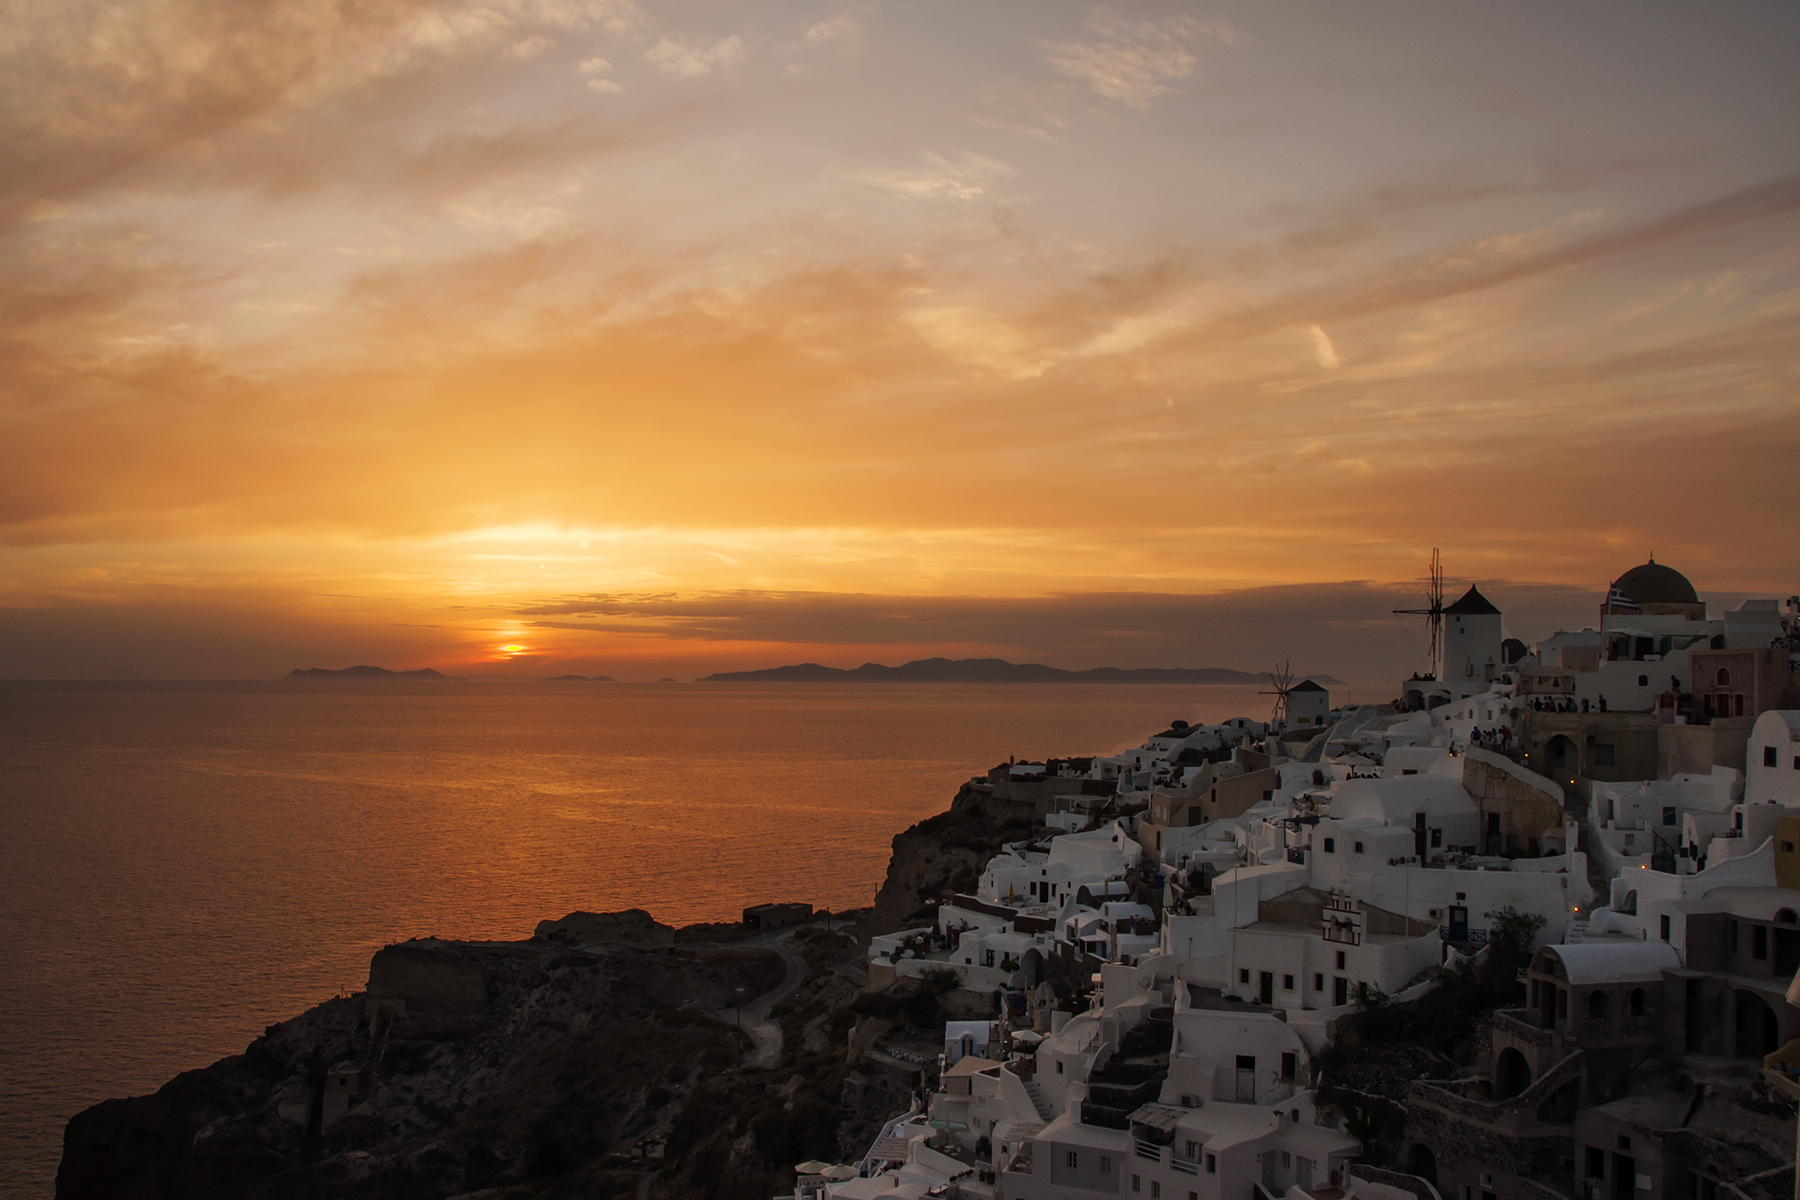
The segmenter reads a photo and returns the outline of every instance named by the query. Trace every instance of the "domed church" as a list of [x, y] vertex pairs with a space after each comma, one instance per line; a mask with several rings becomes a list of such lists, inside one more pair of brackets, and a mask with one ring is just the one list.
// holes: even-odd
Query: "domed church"
[[1613, 582], [1601, 608], [1601, 616], [1672, 616], [1694, 621], [1707, 620], [1707, 606], [1698, 596], [1691, 582], [1681, 572], [1655, 562], [1653, 555], [1648, 562], [1630, 569]]

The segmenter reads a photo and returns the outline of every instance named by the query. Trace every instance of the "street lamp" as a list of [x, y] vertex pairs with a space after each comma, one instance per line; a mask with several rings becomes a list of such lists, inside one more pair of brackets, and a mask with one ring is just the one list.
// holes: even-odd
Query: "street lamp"
[[741, 1009], [742, 997], [746, 989], [738, 986], [734, 991], [735, 996], [734, 1013], [737, 1034], [734, 1038], [735, 1061], [737, 1065], [741, 1067]]

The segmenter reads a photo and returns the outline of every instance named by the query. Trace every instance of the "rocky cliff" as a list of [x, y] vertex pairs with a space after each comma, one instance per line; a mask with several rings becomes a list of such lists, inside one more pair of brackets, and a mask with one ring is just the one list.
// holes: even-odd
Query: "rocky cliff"
[[[905, 981], [891, 995], [865, 994], [867, 937], [927, 916], [926, 901], [974, 887], [980, 868], [1002, 843], [1029, 835], [1040, 804], [1036, 795], [971, 785], [942, 813], [898, 835], [877, 904], [850, 926], [813, 924], [755, 936], [731, 924], [670, 929], [643, 913], [577, 913], [541, 923], [528, 941], [472, 944], [419, 938], [375, 953], [366, 988], [270, 1027], [241, 1054], [177, 1077], [153, 1095], [102, 1102], [69, 1121], [56, 1190], [62, 1200], [298, 1200], [303, 1197], [419, 1197], [636, 1196], [645, 1177], [659, 1199], [765, 1197], [792, 1183], [791, 1164], [810, 1157], [853, 1162], [914, 1086], [943, 1036], [939, 998]], [[857, 1027], [910, 1047], [911, 1058], [874, 1061], [851, 1043]]]
[[989, 785], [964, 784], [948, 811], [921, 821], [893, 838], [889, 867], [875, 901], [870, 931], [878, 935], [929, 923], [934, 917], [928, 903], [953, 893], [974, 891], [985, 863], [1007, 842], [1024, 840], [1033, 832], [1043, 809], [1036, 794], [1014, 796], [1003, 786]]
[[[659, 1166], [665, 1144], [681, 1151], [658, 1187], [665, 1196], [719, 1194], [708, 1180], [741, 1148], [745, 1177], [759, 1177], [795, 1145], [838, 1158], [836, 1098], [845, 1070], [841, 1057], [806, 1052], [861, 988], [859, 944], [850, 934], [807, 925], [772, 937], [747, 937], [736, 926], [699, 926], [677, 931], [630, 914], [571, 914], [530, 940], [510, 943], [409, 942], [376, 953], [365, 993], [329, 1001], [265, 1031], [244, 1053], [177, 1077], [153, 1095], [105, 1102], [77, 1115], [67, 1127], [56, 1193], [67, 1200], [149, 1198], [448, 1197], [500, 1188], [492, 1195], [635, 1194], [640, 1175]], [[775, 1113], [746, 1147], [736, 1144], [771, 1105]], [[787, 1118], [797, 1102], [810, 1126], [790, 1135]]]

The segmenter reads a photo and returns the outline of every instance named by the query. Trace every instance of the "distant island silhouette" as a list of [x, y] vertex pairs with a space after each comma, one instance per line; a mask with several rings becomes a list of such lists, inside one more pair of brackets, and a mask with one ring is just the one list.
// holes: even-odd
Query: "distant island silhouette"
[[546, 678], [545, 682], [613, 682], [612, 677], [602, 676], [589, 677], [576, 674], [569, 674]]
[[412, 680], [448, 681], [452, 678], [429, 668], [407, 671], [395, 671], [371, 665], [360, 665], [337, 670], [320, 668], [295, 669], [286, 676], [286, 680]]
[[[1268, 672], [1246, 672], [1221, 668], [1145, 668], [1127, 669], [1108, 667], [1074, 671], [1037, 664], [1016, 664], [998, 658], [953, 660], [939, 657], [908, 662], [897, 668], [869, 662], [855, 669], [834, 668], [808, 663], [751, 671], [714, 673], [699, 682], [819, 682], [1044, 683], [1120, 683], [1260, 684], [1270, 682]], [[1321, 673], [1307, 677], [1323, 684], [1343, 684], [1341, 680]]]

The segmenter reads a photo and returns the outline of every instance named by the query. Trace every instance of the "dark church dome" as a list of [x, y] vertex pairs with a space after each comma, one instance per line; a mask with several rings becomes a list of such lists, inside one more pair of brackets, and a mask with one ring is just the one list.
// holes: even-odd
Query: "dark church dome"
[[1616, 580], [1612, 587], [1637, 604], [1699, 604], [1699, 597], [1689, 580], [1678, 571], [1650, 560], [1646, 564], [1634, 567]]

